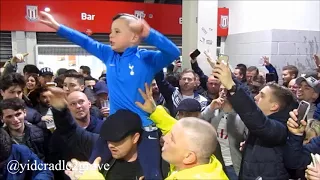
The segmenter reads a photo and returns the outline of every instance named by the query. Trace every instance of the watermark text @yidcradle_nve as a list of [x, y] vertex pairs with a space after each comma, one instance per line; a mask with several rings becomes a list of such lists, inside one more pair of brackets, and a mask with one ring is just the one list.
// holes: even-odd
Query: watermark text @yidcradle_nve
[[[8, 162], [7, 167], [7, 171], [12, 174], [22, 173], [25, 171], [41, 171], [45, 170], [56, 171], [60, 171], [71, 170], [71, 169], [67, 164], [65, 160], [59, 160], [58, 163], [46, 163], [35, 161], [30, 161], [29, 159], [27, 163], [20, 163], [20, 162], [16, 160], [12, 160]], [[92, 166], [88, 163], [84, 164], [81, 164], [77, 166], [77, 170], [83, 171], [90, 170], [90, 166]], [[106, 163], [106, 164], [99, 165], [98, 168], [99, 172], [102, 169], [107, 170], [110, 168], [109, 164]]]

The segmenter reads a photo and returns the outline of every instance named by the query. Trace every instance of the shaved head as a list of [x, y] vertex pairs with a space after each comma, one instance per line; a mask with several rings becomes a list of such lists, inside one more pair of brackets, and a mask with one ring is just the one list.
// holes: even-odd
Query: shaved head
[[90, 122], [90, 110], [91, 104], [86, 95], [82, 92], [78, 91], [75, 91], [71, 93], [67, 96], [68, 107], [73, 117], [77, 120], [79, 125], [81, 126], [83, 126], [80, 124], [79, 123], [79, 121], [83, 123], [83, 124], [84, 127], [89, 120]]
[[68, 103], [70, 99], [71, 101], [72, 99], [81, 97], [86, 100], [89, 101], [86, 95], [82, 92], [78, 91], [73, 91], [75, 92], [70, 93], [67, 98]]
[[217, 145], [217, 135], [216, 131], [213, 126], [209, 123], [205, 121], [198, 118], [192, 117], [181, 118], [177, 123], [184, 129], [185, 137], [185, 138], [189, 147], [188, 148], [196, 153], [198, 160], [204, 162], [208, 162], [208, 161], [215, 150]]

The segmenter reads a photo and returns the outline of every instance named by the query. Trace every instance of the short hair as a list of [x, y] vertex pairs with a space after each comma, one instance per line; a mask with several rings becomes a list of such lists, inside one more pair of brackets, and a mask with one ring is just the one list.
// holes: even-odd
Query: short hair
[[293, 65], [286, 65], [288, 66], [284, 66], [282, 70], [284, 70], [282, 71], [288, 70], [290, 74], [292, 74], [296, 77], [294, 77], [295, 79], [298, 75], [299, 71], [297, 67]]
[[77, 79], [77, 80], [80, 85], [84, 85], [84, 76], [81, 74], [77, 72], [78, 73], [73, 73], [65, 74], [65, 78], [72, 78]]
[[196, 74], [192, 69], [186, 68], [187, 69], [183, 69], [183, 70], [179, 75], [179, 80], [181, 80], [182, 76], [187, 73], [192, 73], [194, 76], [194, 81], [196, 78]]
[[0, 88], [3, 92], [4, 91], [8, 89], [13, 86], [20, 86], [22, 89], [25, 88], [26, 84], [24, 77], [21, 74], [17, 73], [12, 73], [5, 75], [1, 77], [0, 82]]
[[248, 67], [246, 72], [249, 72], [256, 71], [257, 74], [259, 74], [259, 71], [257, 67], [255, 66], [252, 66]]
[[120, 13], [118, 14], [112, 18], [112, 21], [114, 21], [121, 18], [127, 18], [125, 17], [129, 18], [132, 18], [136, 20], [137, 20], [139, 19], [135, 16], [131, 14], [125, 13]]
[[86, 66], [80, 66], [80, 69], [82, 69], [82, 71], [85, 75], [86, 74], [90, 75], [91, 74], [91, 70], [90, 67]]
[[272, 96], [276, 98], [276, 100], [279, 104], [279, 112], [287, 107], [293, 107], [291, 106], [297, 103], [297, 102], [294, 95], [293, 94], [288, 88], [281, 86], [278, 84], [274, 82], [270, 82], [266, 84], [272, 91]]
[[176, 76], [172, 75], [167, 75], [169, 76], [166, 76], [165, 80], [169, 82], [172, 86], [177, 87], [179, 87], [179, 80]]
[[240, 64], [242, 63], [238, 64], [237, 64], [236, 68], [240, 68], [244, 69], [245, 73], [247, 70], [247, 66], [244, 64]]
[[192, 150], [196, 153], [197, 157], [201, 163], [208, 163], [211, 156], [215, 151], [217, 144], [217, 133], [213, 126], [209, 123], [205, 121], [198, 118], [192, 117], [187, 117], [179, 120], [178, 123], [182, 123], [181, 124], [185, 131], [184, 131], [187, 135], [187, 140], [188, 144]]
[[11, 154], [12, 146], [12, 142], [10, 137], [8, 133], [2, 128], [0, 128], [0, 162], [3, 162], [9, 158]]
[[26, 73], [32, 73], [39, 74], [39, 68], [38, 70], [37, 66], [30, 64], [28, 64], [24, 66], [23, 71], [24, 75]]
[[67, 71], [67, 69], [65, 68], [59, 68], [57, 71], [56, 75], [59, 76], [66, 73]]
[[234, 69], [238, 69], [241, 75], [243, 75], [241, 82], [246, 82], [246, 68], [244, 68], [240, 66], [238, 68], [238, 66]]
[[96, 81], [96, 79], [90, 76], [86, 77], [84, 77], [84, 81]]
[[54, 79], [54, 81], [57, 85], [57, 87], [63, 88], [64, 81], [65, 77], [65, 74], [62, 74], [58, 76]]
[[65, 74], [69, 74], [78, 73], [75, 69], [68, 69], [65, 73]]
[[26, 109], [26, 105], [24, 101], [22, 99], [18, 98], [12, 98], [8, 99], [5, 99], [0, 102], [0, 116], [3, 116], [3, 110], [10, 109], [15, 111], [22, 110]]

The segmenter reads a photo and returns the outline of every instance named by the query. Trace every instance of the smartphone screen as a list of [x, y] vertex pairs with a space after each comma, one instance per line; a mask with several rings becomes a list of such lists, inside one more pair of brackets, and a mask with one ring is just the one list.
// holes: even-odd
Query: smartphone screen
[[218, 58], [218, 62], [221, 62], [227, 64], [229, 63], [229, 56], [225, 55], [220, 55]]
[[297, 122], [299, 125], [301, 120], [305, 120], [306, 117], [308, 113], [310, 108], [310, 104], [309, 103], [305, 101], [301, 101], [300, 103], [297, 112], [298, 110], [298, 118], [297, 116], [298, 122]]
[[197, 48], [195, 51], [194, 51], [190, 54], [190, 58], [193, 60], [198, 57], [201, 53]]

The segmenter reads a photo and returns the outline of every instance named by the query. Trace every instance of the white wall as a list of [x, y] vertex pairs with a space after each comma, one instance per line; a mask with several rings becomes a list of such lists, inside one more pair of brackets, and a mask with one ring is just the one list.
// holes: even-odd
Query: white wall
[[256, 31], [275, 29], [307, 30], [320, 31], [320, 1], [311, 0], [297, 1], [279, 1], [275, 0], [267, 1], [244, 1], [240, 0], [236, 1], [223, 0], [219, 0], [219, 7], [225, 7], [229, 8], [229, 34], [233, 34]]

